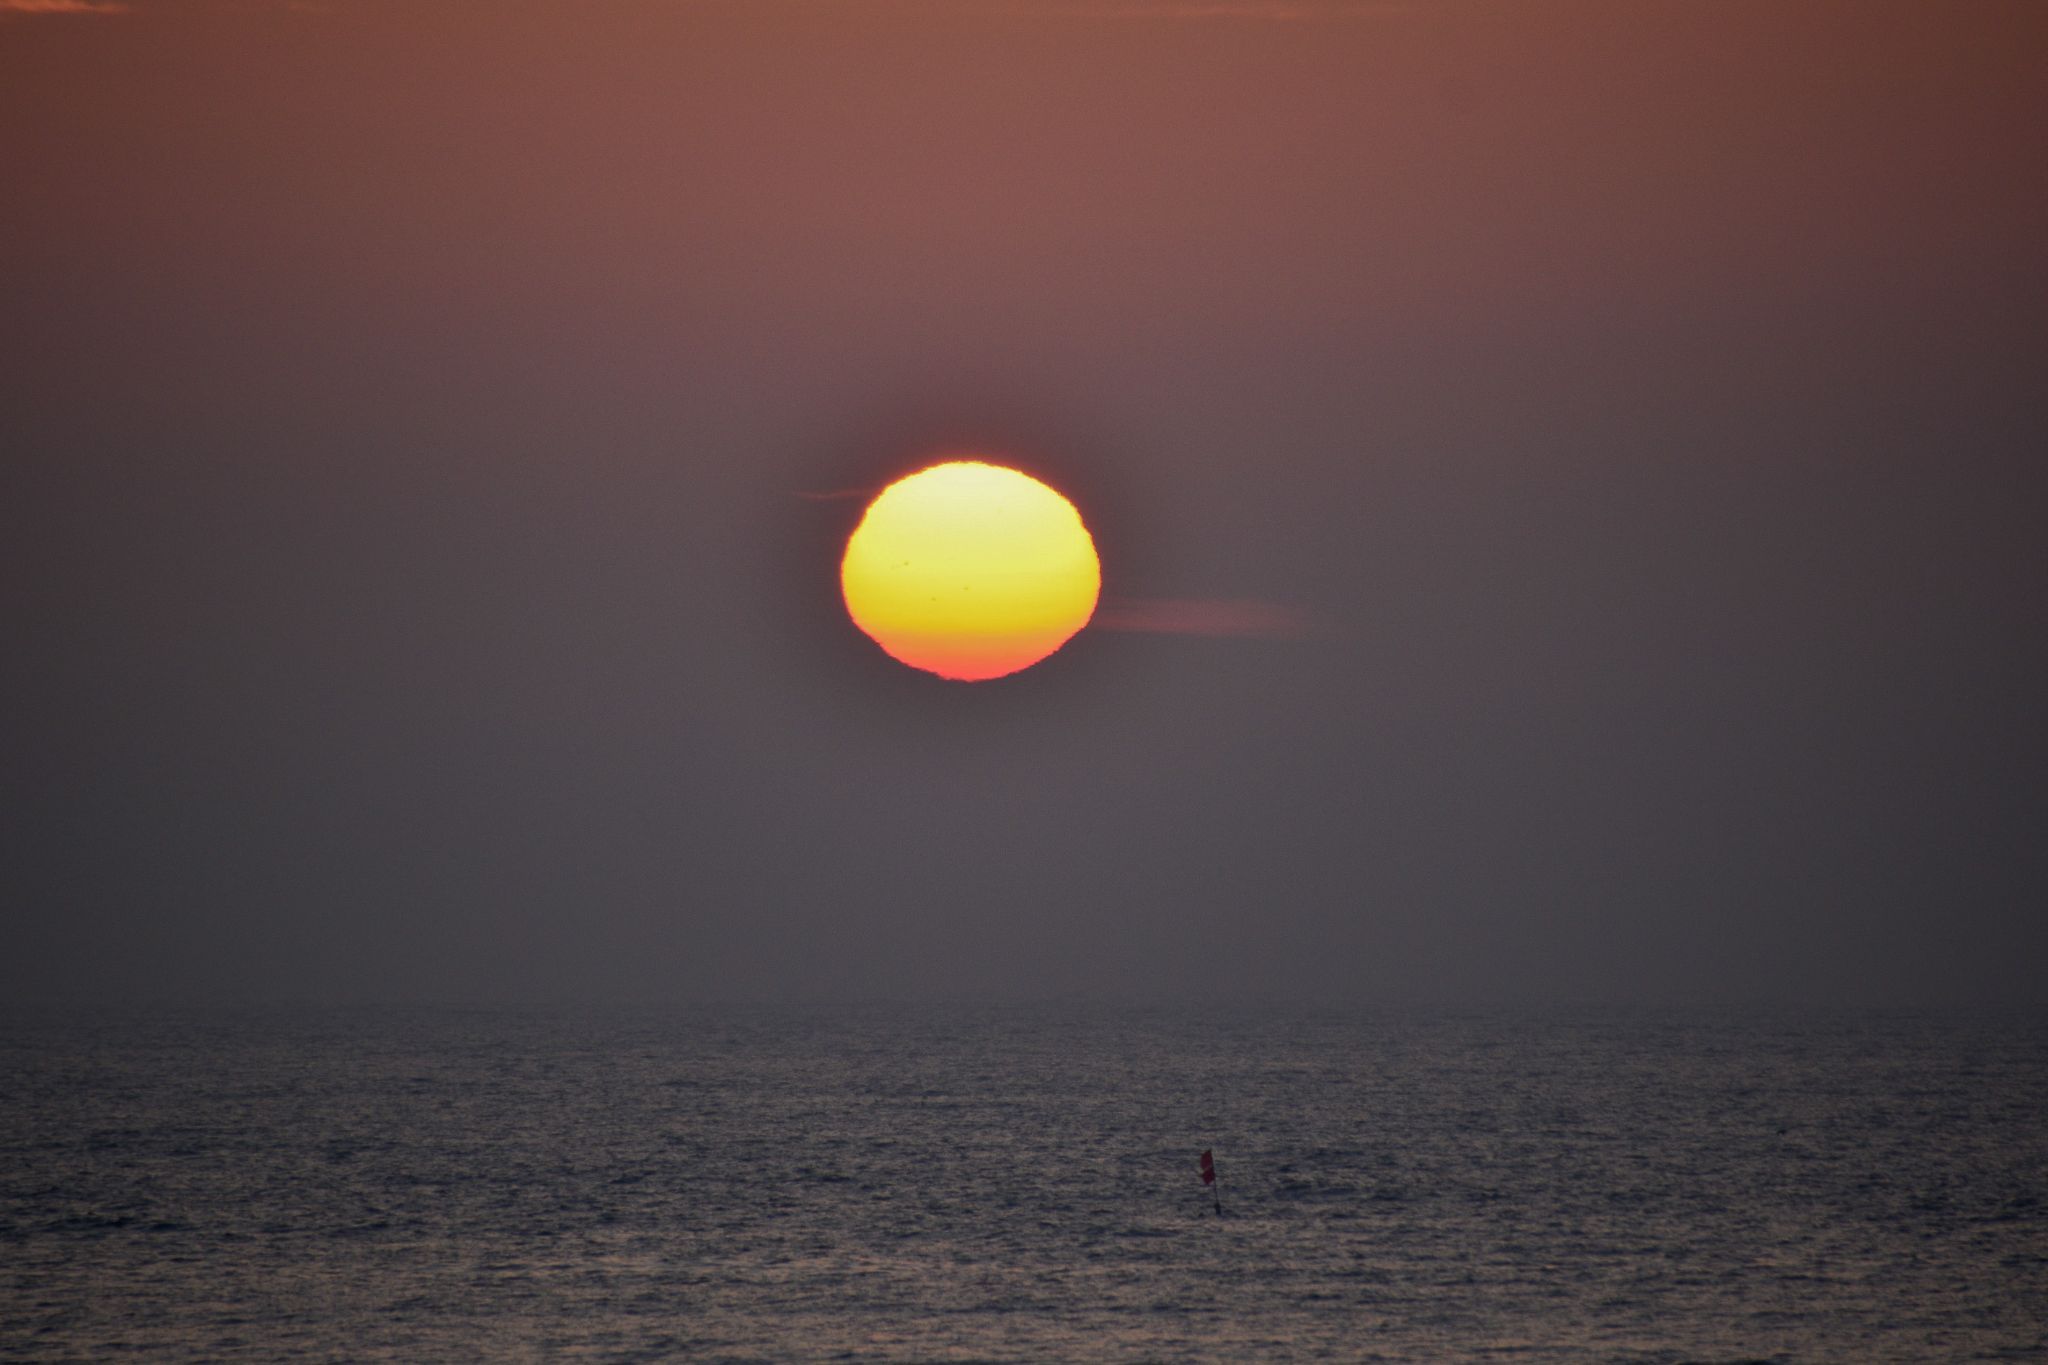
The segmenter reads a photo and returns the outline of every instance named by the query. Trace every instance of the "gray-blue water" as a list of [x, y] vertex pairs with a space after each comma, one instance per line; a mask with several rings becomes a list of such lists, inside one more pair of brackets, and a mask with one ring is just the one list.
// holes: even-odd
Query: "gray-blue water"
[[[0, 1355], [29, 1358], [975, 1360], [1939, 1360], [2048, 1358], [2048, 1031], [2037, 1021], [1907, 1016], [1202, 1012], [1038, 1008], [741, 1009], [652, 1012], [437, 1011], [0, 1014]], [[1227, 1217], [1218, 1218], [1195, 1172], [1201, 1149], [1214, 1149]]]

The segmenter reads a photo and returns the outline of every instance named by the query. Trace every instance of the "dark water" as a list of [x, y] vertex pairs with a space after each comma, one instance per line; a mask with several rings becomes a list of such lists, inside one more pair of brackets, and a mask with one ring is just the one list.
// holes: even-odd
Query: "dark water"
[[[730, 1359], [1958, 1360], [2048, 1358], [2048, 1039], [2038, 1021], [1911, 1017], [1181, 1013], [1047, 1009], [772, 1009], [630, 1014], [424, 1011], [0, 1016], [0, 1356], [41, 1358]], [[1194, 1172], [1201, 1148], [1214, 1148], [1229, 1217], [1217, 1218]]]

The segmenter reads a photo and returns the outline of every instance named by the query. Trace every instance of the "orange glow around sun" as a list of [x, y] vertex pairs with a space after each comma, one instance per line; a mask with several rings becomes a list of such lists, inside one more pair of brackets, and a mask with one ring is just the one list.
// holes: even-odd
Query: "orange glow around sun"
[[965, 459], [934, 465], [893, 483], [873, 500], [847, 544], [840, 579], [850, 617], [889, 654], [904, 663], [954, 680], [979, 681], [1018, 672], [1052, 654], [1089, 621], [1100, 593], [1100, 570], [1094, 543], [1074, 506], [1063, 495], [1018, 470]]

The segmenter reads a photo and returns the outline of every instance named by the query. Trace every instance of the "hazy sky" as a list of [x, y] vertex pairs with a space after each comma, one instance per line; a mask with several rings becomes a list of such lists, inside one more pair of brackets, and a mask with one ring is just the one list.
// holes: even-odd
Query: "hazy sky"
[[[492, 4], [169, 0], [59, 5], [0, 0], [0, 773], [0, 994], [525, 998], [1253, 996], [1347, 999], [2048, 1000], [2048, 7], [2034, 0], [1380, 3], [1129, 0], [513, 0]], [[1104, 623], [1016, 679], [950, 685], [890, 662], [844, 618], [835, 564], [867, 491], [941, 453], [1005, 456], [1064, 488], [1091, 522], [1105, 562]]]

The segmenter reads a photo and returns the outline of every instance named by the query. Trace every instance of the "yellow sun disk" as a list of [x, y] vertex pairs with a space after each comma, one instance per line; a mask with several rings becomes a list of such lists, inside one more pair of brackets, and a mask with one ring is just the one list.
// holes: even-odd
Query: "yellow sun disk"
[[842, 588], [850, 615], [885, 651], [904, 663], [954, 679], [980, 680], [1018, 671], [1049, 655], [1086, 624], [1099, 596], [1100, 571], [1092, 540], [1072, 505], [1056, 491], [1018, 471], [981, 462], [957, 461], [930, 467], [893, 484], [874, 500], [847, 545], [841, 568]]

